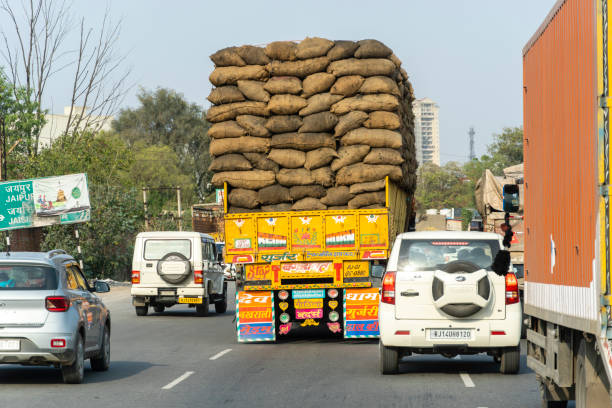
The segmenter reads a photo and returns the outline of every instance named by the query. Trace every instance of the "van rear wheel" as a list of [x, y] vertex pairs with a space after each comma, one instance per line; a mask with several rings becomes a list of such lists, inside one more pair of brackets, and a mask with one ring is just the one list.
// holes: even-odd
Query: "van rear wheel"
[[201, 304], [196, 305], [196, 315], [200, 317], [205, 317], [209, 315], [209, 305], [210, 299], [207, 294], [203, 299]]
[[379, 342], [380, 360], [380, 368], [381, 374], [385, 375], [392, 374], [397, 374], [399, 366], [399, 355], [396, 349], [384, 346], [381, 341]]
[[148, 309], [149, 309], [148, 305], [144, 305], [146, 306], [135, 306], [135, 311], [137, 316], [146, 316], [148, 313]]
[[163, 313], [165, 309], [165, 306], [163, 305], [154, 305], [153, 307], [155, 312], [158, 313]]
[[219, 300], [215, 302], [215, 309], [216, 313], [221, 314], [226, 312], [227, 308], [227, 282], [224, 282], [223, 287], [223, 292], [222, 299]]
[[520, 367], [520, 346], [515, 347], [510, 347], [503, 350], [501, 355], [500, 368], [500, 372], [503, 374], [518, 374]]

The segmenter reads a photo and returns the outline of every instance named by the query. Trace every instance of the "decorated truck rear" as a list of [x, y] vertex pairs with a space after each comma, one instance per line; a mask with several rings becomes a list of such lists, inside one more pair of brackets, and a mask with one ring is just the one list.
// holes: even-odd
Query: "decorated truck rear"
[[343, 338], [361, 338], [378, 337], [378, 313], [379, 289], [371, 284], [383, 275], [391, 244], [397, 234], [405, 229], [410, 197], [388, 181], [384, 208], [282, 212], [256, 212], [225, 215], [226, 251], [226, 262], [242, 265], [242, 290], [236, 294], [236, 320], [238, 341], [272, 341], [298, 328], [322, 327]]

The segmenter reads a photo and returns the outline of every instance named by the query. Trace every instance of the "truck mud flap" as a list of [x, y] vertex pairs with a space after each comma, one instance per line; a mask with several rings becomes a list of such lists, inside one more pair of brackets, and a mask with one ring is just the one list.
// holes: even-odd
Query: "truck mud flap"
[[237, 338], [238, 342], [255, 342], [276, 341], [275, 317], [273, 295], [273, 291], [240, 291], [236, 297], [236, 318]]
[[357, 288], [355, 289], [344, 289], [343, 305], [344, 337], [345, 339], [364, 338], [379, 338], [378, 310], [379, 298], [379, 288]]

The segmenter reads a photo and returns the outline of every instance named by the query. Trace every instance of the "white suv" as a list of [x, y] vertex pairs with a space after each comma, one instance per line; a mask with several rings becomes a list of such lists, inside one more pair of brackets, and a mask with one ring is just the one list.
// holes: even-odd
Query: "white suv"
[[186, 304], [195, 308], [198, 316], [208, 316], [210, 302], [215, 304], [216, 313], [225, 313], [227, 306], [227, 288], [221, 264], [223, 255], [217, 252], [215, 241], [211, 236], [195, 232], [145, 232], [137, 234], [134, 250], [132, 269], [132, 284], [131, 293], [137, 316], [145, 316], [152, 305], [156, 313], [162, 313], [166, 308], [178, 304]]
[[520, 362], [520, 343], [522, 315], [517, 280], [514, 274], [499, 275], [490, 268], [495, 257], [502, 247], [502, 238], [499, 234], [478, 232], [433, 231], [398, 234], [393, 247], [382, 284], [382, 294], [379, 309], [380, 343], [380, 369], [382, 374], [392, 374], [397, 372], [400, 358], [414, 353], [425, 354], [439, 354], [451, 358], [460, 354], [475, 354], [485, 352], [493, 357], [500, 365], [500, 372], [507, 374], [518, 373]]

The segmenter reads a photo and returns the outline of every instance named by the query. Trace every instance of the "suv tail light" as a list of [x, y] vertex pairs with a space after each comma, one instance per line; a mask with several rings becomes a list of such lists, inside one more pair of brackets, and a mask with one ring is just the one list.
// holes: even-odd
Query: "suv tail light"
[[194, 273], [194, 283], [198, 284], [202, 284], [203, 282], [203, 271], [199, 270], [195, 270]]
[[518, 281], [516, 277], [513, 273], [508, 273], [505, 278], [505, 292], [506, 304], [514, 304], [519, 302]]
[[389, 304], [395, 304], [395, 289], [396, 271], [388, 271], [384, 276], [382, 284], [382, 295], [381, 302]]
[[132, 284], [140, 284], [140, 271], [134, 270], [133, 269], [131, 278]]
[[70, 306], [70, 301], [67, 297], [61, 296], [48, 296], [45, 300], [46, 309], [51, 312], [64, 312], [68, 310]]

